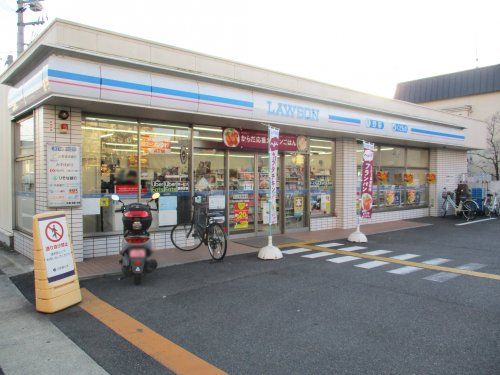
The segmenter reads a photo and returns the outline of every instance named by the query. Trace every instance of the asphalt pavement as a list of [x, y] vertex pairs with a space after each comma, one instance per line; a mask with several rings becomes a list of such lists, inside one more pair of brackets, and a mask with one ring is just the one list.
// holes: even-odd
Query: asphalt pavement
[[[494, 374], [500, 374], [500, 281], [487, 277], [488, 274], [500, 274], [500, 219], [457, 227], [461, 221], [453, 218], [425, 218], [430, 226], [369, 236], [367, 244], [351, 250], [354, 260], [338, 254], [323, 254], [301, 246], [283, 248], [291, 251], [278, 261], [260, 261], [254, 253], [228, 257], [222, 263], [199, 262], [160, 269], [148, 276], [140, 286], [134, 286], [131, 280], [107, 277], [82, 282], [82, 286], [100, 298], [161, 335], [220, 369], [232, 374]], [[76, 306], [49, 317], [54, 324], [109, 373], [169, 373], [164, 367], [81, 309]], [[372, 260], [355, 257], [357, 253], [372, 254], [455, 268], [466, 267], [478, 270], [484, 277], [451, 274], [421, 267], [401, 269], [406, 266], [389, 261], [366, 265]], [[13, 279], [28, 298], [32, 298], [32, 277], [25, 275]], [[341, 240], [313, 244], [332, 249], [350, 249], [353, 245]]]

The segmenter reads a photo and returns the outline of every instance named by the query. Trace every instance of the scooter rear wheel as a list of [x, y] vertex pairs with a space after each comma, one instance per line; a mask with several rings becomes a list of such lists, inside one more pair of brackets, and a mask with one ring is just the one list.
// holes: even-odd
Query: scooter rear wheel
[[140, 273], [135, 273], [133, 276], [134, 281], [134, 285], [139, 285], [141, 283], [142, 279], [142, 274]]

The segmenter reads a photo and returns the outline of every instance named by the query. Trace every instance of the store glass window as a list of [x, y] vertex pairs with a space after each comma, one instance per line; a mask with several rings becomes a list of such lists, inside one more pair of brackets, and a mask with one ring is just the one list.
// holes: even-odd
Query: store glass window
[[[100, 232], [112, 232], [121, 230], [121, 220], [114, 212], [114, 206], [110, 201], [110, 195], [115, 193], [119, 195], [126, 204], [133, 200], [137, 200], [139, 179], [138, 172], [139, 151], [138, 146], [138, 122], [120, 119], [93, 118], [89, 117], [84, 120], [82, 127], [82, 166], [83, 214], [84, 234]], [[145, 158], [141, 154], [141, 159]]]
[[310, 209], [311, 217], [323, 215], [330, 215], [333, 211], [333, 165], [334, 145], [332, 141], [319, 139], [311, 138], [309, 142], [310, 152], [310, 161], [309, 165], [310, 171]]
[[305, 155], [300, 153], [285, 153], [284, 158], [284, 171], [285, 175], [284, 186], [284, 209], [285, 229], [290, 229], [301, 228], [305, 226], [305, 210], [307, 189], [306, 184], [306, 180]]
[[158, 215], [154, 215], [151, 230], [166, 226], [188, 221], [190, 210], [190, 188], [189, 165], [191, 129], [185, 126], [170, 124], [164, 124], [140, 121], [141, 180], [144, 191], [141, 195], [145, 204], [154, 192], [160, 192], [160, 210]]
[[16, 228], [25, 232], [32, 233], [32, 218], [35, 213], [35, 172], [34, 149], [34, 122], [33, 117], [29, 117], [18, 122], [15, 128], [15, 167], [14, 171], [15, 187], [15, 216]]
[[[373, 189], [374, 195], [374, 211], [408, 208], [414, 208], [428, 205], [428, 185], [426, 180], [426, 176], [429, 171], [429, 150], [425, 149], [399, 147], [386, 145], [380, 145], [375, 148]], [[358, 174], [358, 183], [360, 178], [362, 159], [362, 144], [359, 144], [357, 152]]]
[[223, 150], [213, 149], [195, 148], [193, 154], [193, 175], [194, 193], [200, 195], [206, 196], [207, 202], [210, 210], [221, 212], [225, 212], [226, 206], [226, 195], [225, 197], [226, 181], [225, 153]]

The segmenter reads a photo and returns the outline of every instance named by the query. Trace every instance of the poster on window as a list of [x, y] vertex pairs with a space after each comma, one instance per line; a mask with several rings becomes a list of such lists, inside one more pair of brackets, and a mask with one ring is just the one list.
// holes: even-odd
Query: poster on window
[[81, 205], [81, 152], [79, 146], [67, 145], [49, 144], [47, 147], [47, 193], [48, 207], [72, 207]]
[[249, 203], [247, 202], [236, 202], [238, 203], [234, 203], [234, 228], [237, 229], [243, 229], [248, 228], [249, 220]]
[[171, 141], [169, 136], [157, 135], [151, 135], [147, 134], [141, 136], [141, 151], [147, 154], [166, 154], [171, 152]]
[[299, 218], [303, 216], [304, 206], [304, 197], [300, 196], [296, 196], [298, 197], [294, 197], [293, 205], [294, 211], [294, 216], [295, 218]]
[[371, 218], [372, 214], [373, 198], [373, 170], [374, 148], [374, 144], [367, 142], [363, 142], [363, 162], [362, 166], [361, 187], [361, 218]]
[[160, 226], [177, 225], [177, 196], [160, 196], [158, 202], [158, 225]]
[[269, 126], [268, 130], [269, 148], [269, 166], [270, 194], [271, 210], [270, 214], [271, 220], [270, 219], [271, 224], [276, 224], [277, 222], [276, 197], [277, 199], [277, 186], [278, 152], [280, 144], [279, 129]]

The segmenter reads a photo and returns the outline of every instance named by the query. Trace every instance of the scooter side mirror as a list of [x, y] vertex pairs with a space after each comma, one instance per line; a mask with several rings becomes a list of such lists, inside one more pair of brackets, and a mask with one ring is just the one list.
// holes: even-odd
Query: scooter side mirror
[[112, 196], [111, 194], [111, 199], [116, 202], [120, 201], [120, 199], [119, 195], [115, 194], [113, 194]]
[[160, 193], [157, 192], [153, 194], [151, 199], [153, 200], [157, 200], [160, 196]]

